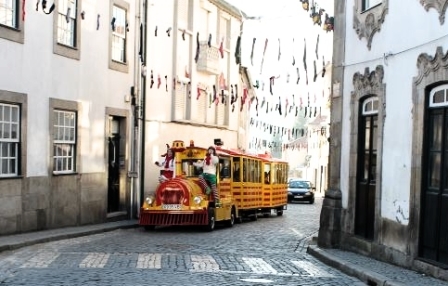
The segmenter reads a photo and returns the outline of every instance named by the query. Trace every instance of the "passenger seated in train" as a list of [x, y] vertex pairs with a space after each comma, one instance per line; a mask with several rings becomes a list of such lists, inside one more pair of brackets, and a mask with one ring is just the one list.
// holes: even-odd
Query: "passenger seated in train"
[[216, 153], [216, 149], [211, 145], [207, 150], [206, 157], [202, 161], [194, 162], [193, 164], [198, 167], [202, 167], [203, 173], [199, 177], [199, 182], [203, 188], [203, 189], [206, 194], [210, 194], [211, 191], [213, 191], [215, 202], [215, 206], [219, 206], [220, 202], [219, 201], [219, 194], [217, 188], [217, 180], [216, 176], [217, 166], [219, 162], [219, 159]]
[[155, 165], [162, 168], [161, 173], [158, 179], [161, 184], [163, 182], [174, 177], [174, 169], [175, 165], [174, 152], [170, 147], [167, 151], [166, 155], [163, 160], [155, 162]]

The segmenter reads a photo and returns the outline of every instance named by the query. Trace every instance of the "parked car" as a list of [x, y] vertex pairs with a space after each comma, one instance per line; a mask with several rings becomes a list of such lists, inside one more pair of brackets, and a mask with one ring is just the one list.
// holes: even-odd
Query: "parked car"
[[288, 183], [288, 202], [290, 203], [296, 201], [307, 201], [311, 204], [313, 204], [315, 200], [314, 191], [315, 193], [315, 187], [313, 187], [311, 182], [306, 180], [300, 179], [291, 179]]

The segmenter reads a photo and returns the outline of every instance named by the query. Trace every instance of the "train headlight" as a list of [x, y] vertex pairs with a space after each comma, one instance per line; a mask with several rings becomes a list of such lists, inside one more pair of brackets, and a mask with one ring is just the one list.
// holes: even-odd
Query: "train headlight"
[[194, 197], [193, 201], [198, 205], [200, 205], [202, 201], [202, 197], [198, 196]]
[[151, 205], [154, 201], [154, 197], [152, 196], [148, 196], [145, 200], [148, 205]]

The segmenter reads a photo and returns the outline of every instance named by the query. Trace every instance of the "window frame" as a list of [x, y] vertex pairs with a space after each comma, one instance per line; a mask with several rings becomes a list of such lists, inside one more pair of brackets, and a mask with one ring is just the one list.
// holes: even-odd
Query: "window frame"
[[[76, 10], [73, 14], [75, 23], [73, 27], [73, 34], [74, 41], [72, 46], [67, 45], [58, 41], [59, 29], [59, 20], [61, 13], [59, 12], [59, 8], [55, 9], [53, 12], [53, 53], [59, 55], [76, 60], [80, 60], [81, 50], [81, 22], [79, 18], [79, 11], [81, 11], [81, 4], [82, 0], [72, 0], [76, 2]], [[69, 0], [57, 0], [57, 7], [61, 6], [58, 4], [62, 1], [71, 1]]]
[[17, 0], [12, 0], [12, 3], [15, 3], [16, 9], [15, 13], [13, 13], [14, 15], [16, 24], [13, 26], [9, 26], [5, 24], [0, 24], [0, 38], [23, 44], [24, 42], [24, 30], [23, 11], [24, 7], [23, 6], [23, 1]]
[[[0, 102], [0, 178], [11, 177], [15, 177], [19, 175], [20, 139], [20, 131], [21, 122], [20, 105], [15, 104]], [[12, 161], [15, 161], [13, 168], [13, 172], [4, 173], [3, 167], [6, 167], [6, 170], [13, 166], [9, 163]], [[6, 113], [6, 109], [10, 109], [9, 114], [9, 118], [5, 118]], [[13, 128], [14, 124], [16, 127], [16, 136], [13, 136]], [[7, 133], [6, 132], [7, 129], [9, 129], [8, 138], [2, 136]], [[7, 148], [3, 148], [3, 144], [5, 144]], [[5, 159], [7, 164], [3, 164]], [[7, 154], [3, 154], [4, 150]], [[15, 109], [15, 112], [12, 111]]]
[[[67, 110], [59, 109], [53, 109], [53, 151], [52, 155], [53, 159], [53, 174], [61, 174], [72, 173], [76, 172], [76, 148], [77, 120], [77, 116], [76, 112]], [[69, 134], [74, 133], [70, 138], [66, 139], [67, 133]], [[55, 138], [59, 133], [62, 139]], [[60, 169], [58, 164], [56, 162], [62, 162]], [[62, 122], [58, 119], [62, 117], [63, 118]], [[60, 154], [58, 150], [61, 150]]]
[[113, 45], [114, 37], [116, 36], [112, 30], [111, 24], [108, 25], [109, 32], [109, 68], [120, 72], [127, 73], [129, 72], [129, 58], [128, 54], [129, 50], [128, 47], [129, 43], [128, 34], [126, 27], [126, 23], [129, 23], [130, 15], [129, 17], [130, 6], [128, 2], [121, 0], [111, 0], [110, 3], [110, 16], [109, 23], [111, 23], [113, 16], [114, 7], [122, 8], [125, 12], [125, 24], [124, 31], [125, 35], [124, 40], [124, 62], [118, 61], [113, 59], [112, 54], [113, 56]]
[[[364, 12], [376, 7], [382, 4], [382, 0], [361, 0], [361, 11]], [[373, 3], [375, 4], [369, 5], [371, 4], [366, 2], [371, 2], [373, 1], [378, 1], [378, 3]]]
[[[448, 84], [444, 84], [431, 89], [429, 99], [429, 108], [442, 107], [444, 107], [448, 105]], [[434, 97], [437, 92], [439, 92], [440, 91], [444, 91], [445, 100], [442, 102], [435, 103], [434, 101]]]
[[[58, 15], [58, 20], [57, 39], [58, 43], [69, 47], [76, 48], [76, 39], [77, 33], [76, 24], [78, 20], [77, 17], [77, 10], [76, 6], [78, 1], [76, 0], [59, 0], [59, 4], [56, 12]], [[61, 33], [69, 33], [70, 43], [60, 41]], [[64, 23], [64, 19], [67, 24], [61, 27], [60, 22]], [[72, 3], [73, 1], [75, 8], [73, 12], [71, 8], [73, 7]], [[63, 6], [68, 6], [66, 10], [62, 10]], [[70, 9], [69, 15], [67, 15], [68, 9]], [[70, 20], [67, 23], [67, 17]], [[62, 5], [61, 2], [65, 4], [66, 5]]]
[[16, 173], [14, 174], [0, 175], [0, 179], [10, 179], [21, 178], [26, 172], [26, 150], [27, 146], [26, 142], [27, 134], [26, 130], [27, 118], [27, 95], [25, 94], [12, 92], [8, 91], [0, 90], [0, 97], [1, 99], [0, 104], [15, 106], [19, 108], [18, 138], [16, 142], [18, 146], [15, 157], [17, 161], [16, 166]]
[[[51, 156], [50, 165], [49, 171], [54, 175], [68, 175], [77, 174], [80, 169], [79, 161], [80, 153], [80, 144], [78, 120], [79, 116], [79, 107], [77, 102], [61, 100], [60, 99], [50, 98], [49, 122], [50, 134], [50, 151]], [[56, 112], [66, 112], [73, 113], [75, 117], [74, 120], [74, 139], [71, 143], [69, 140], [64, 140], [60, 141], [55, 139], [55, 131], [56, 131], [54, 123], [55, 121]], [[72, 151], [73, 151], [72, 160], [72, 170], [56, 170], [55, 161], [55, 145], [65, 145], [70, 144], [73, 146]], [[62, 159], [65, 156], [61, 156]]]

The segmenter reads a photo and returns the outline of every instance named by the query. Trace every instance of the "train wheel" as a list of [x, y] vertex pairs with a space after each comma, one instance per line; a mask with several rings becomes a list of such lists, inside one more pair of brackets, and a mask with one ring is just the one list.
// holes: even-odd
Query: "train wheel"
[[155, 225], [147, 225], [143, 227], [145, 228], [144, 229], [148, 231], [154, 230], [155, 229]]
[[210, 207], [208, 211], [208, 225], [206, 226], [206, 230], [211, 231], [213, 231], [214, 230], [216, 221], [215, 220], [215, 209]]
[[236, 209], [232, 208], [230, 216], [230, 219], [226, 221], [226, 226], [230, 227], [234, 227], [233, 226], [235, 222], [235, 210]]

